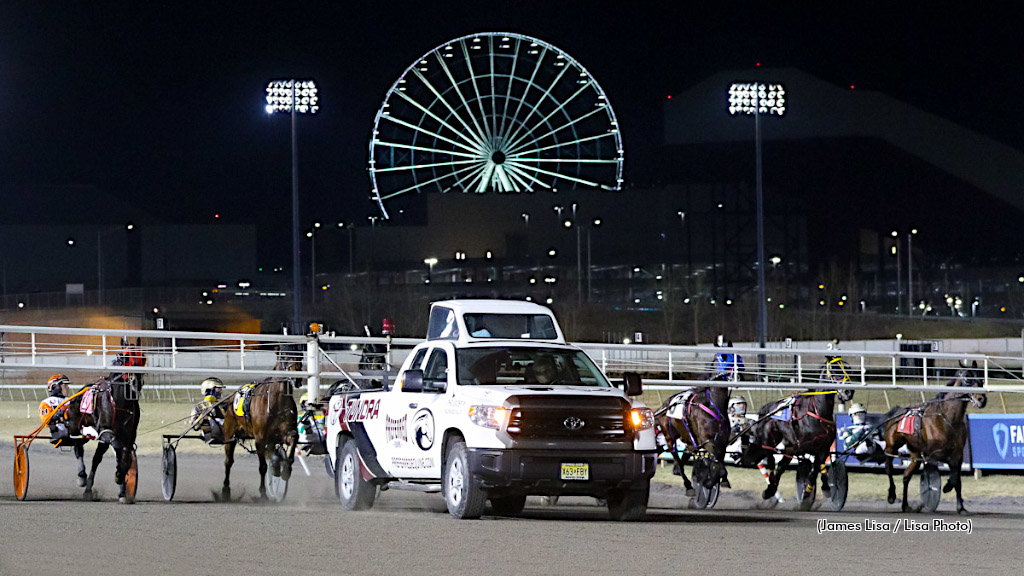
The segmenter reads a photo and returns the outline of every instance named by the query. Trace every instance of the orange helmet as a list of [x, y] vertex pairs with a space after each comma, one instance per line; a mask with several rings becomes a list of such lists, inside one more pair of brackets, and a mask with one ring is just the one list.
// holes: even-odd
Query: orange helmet
[[70, 386], [70, 380], [62, 374], [55, 374], [49, 378], [47, 385], [47, 389], [50, 396], [64, 396], [64, 385]]

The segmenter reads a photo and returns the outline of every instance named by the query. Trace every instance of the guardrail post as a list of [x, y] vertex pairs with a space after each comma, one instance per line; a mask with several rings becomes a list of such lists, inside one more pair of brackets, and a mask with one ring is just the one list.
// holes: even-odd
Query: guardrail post
[[319, 341], [315, 338], [311, 338], [306, 345], [307, 383], [308, 402], [316, 402], [319, 398], [319, 379], [320, 369], [319, 356], [320, 352], [319, 347]]
[[102, 343], [101, 345], [102, 349], [101, 353], [102, 367], [106, 369], [107, 363], [107, 348], [106, 337], [104, 334], [101, 338]]
[[668, 379], [671, 380], [673, 379], [673, 362], [671, 350], [668, 354]]
[[30, 335], [31, 337], [31, 364], [34, 365], [36, 364], [36, 336], [34, 332]]
[[861, 355], [860, 362], [860, 368], [861, 384], [866, 386], [866, 372], [865, 357]]
[[240, 369], [245, 371], [245, 343], [244, 339], [240, 341]]
[[178, 352], [176, 345], [176, 338], [171, 338], [171, 362], [172, 368], [177, 368], [176, 364], [176, 360]]
[[989, 382], [989, 360], [987, 356], [983, 359], [983, 384], [986, 390], [987, 390]]
[[604, 374], [607, 375], [607, 351], [606, 349], [602, 349], [602, 364], [601, 369]]
[[891, 383], [894, 388], [897, 380], [897, 356], [893, 355], [891, 359], [892, 359], [891, 375], [892, 381]]
[[798, 384], [802, 384], [802, 356], [797, 354], [796, 359], [796, 380]]

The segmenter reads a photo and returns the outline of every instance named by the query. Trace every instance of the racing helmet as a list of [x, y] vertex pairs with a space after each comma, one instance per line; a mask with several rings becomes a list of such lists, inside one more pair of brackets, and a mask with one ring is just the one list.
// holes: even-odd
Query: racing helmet
[[740, 395], [730, 397], [728, 404], [728, 412], [730, 415], [745, 416], [747, 407], [746, 399], [741, 395]]
[[47, 386], [48, 396], [64, 397], [64, 386], [70, 386], [70, 381], [64, 374], [55, 374], [49, 378]]
[[848, 412], [854, 424], [860, 425], [866, 423], [866, 410], [863, 404], [857, 403], [853, 403], [850, 407]]
[[201, 384], [200, 388], [204, 396], [213, 396], [214, 398], [219, 400], [224, 386], [223, 382], [219, 378], [211, 377], [204, 380]]

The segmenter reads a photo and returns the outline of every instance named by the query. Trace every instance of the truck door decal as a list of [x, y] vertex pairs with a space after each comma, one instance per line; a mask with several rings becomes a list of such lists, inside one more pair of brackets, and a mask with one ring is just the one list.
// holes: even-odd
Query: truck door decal
[[414, 438], [417, 445], [422, 451], [427, 451], [433, 446], [435, 433], [435, 425], [434, 418], [431, 411], [425, 407], [416, 412], [413, 421]]

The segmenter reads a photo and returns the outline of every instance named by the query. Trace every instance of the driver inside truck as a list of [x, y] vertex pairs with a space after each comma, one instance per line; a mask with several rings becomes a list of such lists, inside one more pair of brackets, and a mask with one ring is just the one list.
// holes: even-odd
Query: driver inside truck
[[548, 384], [555, 383], [559, 378], [559, 370], [553, 357], [549, 355], [543, 355], [538, 357], [533, 363], [532, 368], [533, 376], [537, 383], [544, 384]]

